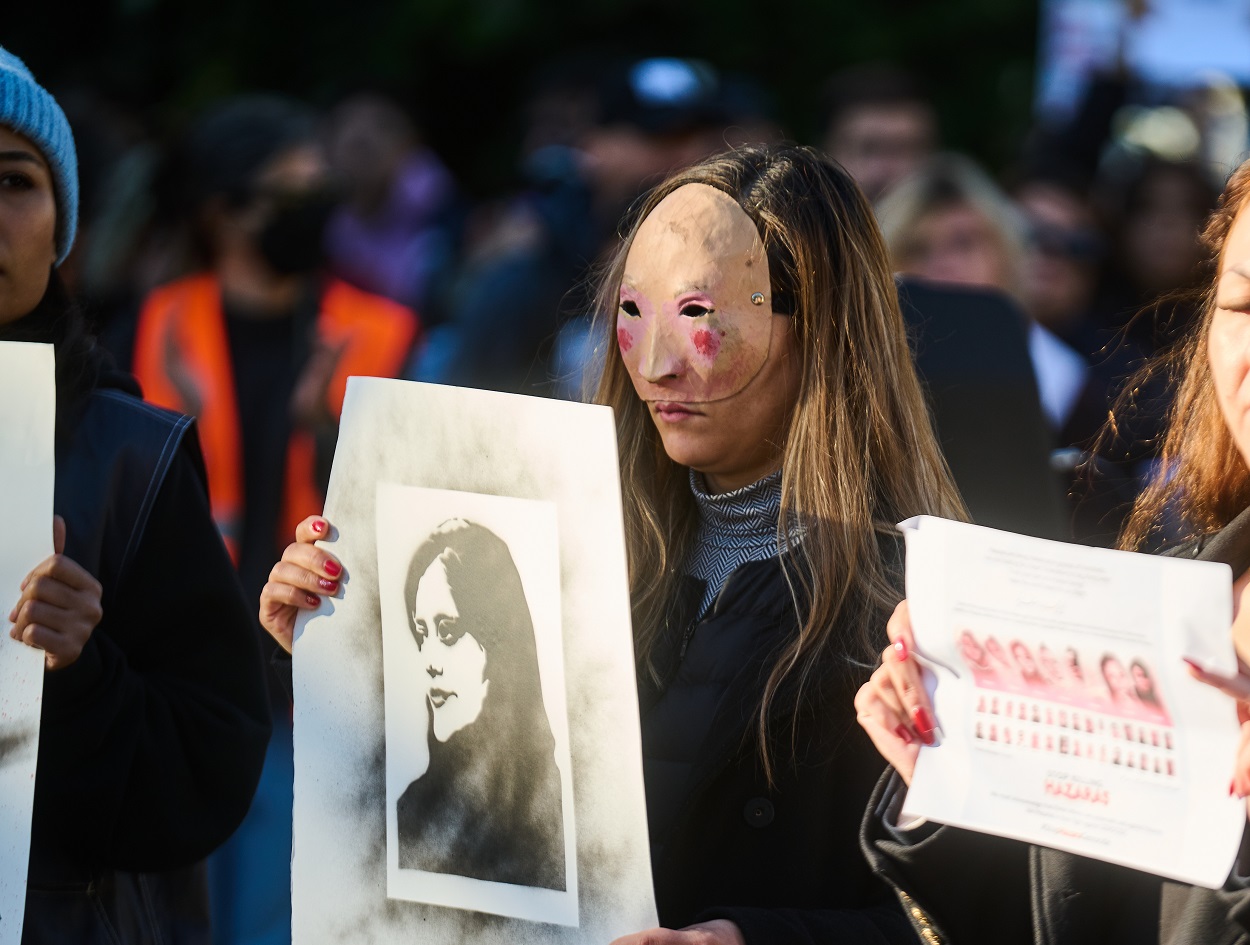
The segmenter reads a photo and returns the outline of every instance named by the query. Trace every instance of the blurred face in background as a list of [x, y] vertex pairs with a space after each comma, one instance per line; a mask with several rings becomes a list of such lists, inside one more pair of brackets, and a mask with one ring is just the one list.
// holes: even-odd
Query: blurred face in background
[[894, 262], [900, 272], [939, 283], [1012, 291], [1011, 268], [1007, 252], [994, 226], [980, 211], [968, 203], [956, 202], [938, 205], [918, 218], [907, 235], [900, 241]]
[[597, 126], [587, 131], [580, 142], [594, 186], [598, 213], [601, 219], [615, 221], [640, 194], [677, 169], [697, 162], [725, 147], [714, 132], [704, 129], [667, 134], [651, 133], [628, 123], [619, 123], [608, 126]]
[[42, 153], [25, 137], [0, 124], [0, 325], [10, 323], [30, 313], [44, 297], [55, 260], [56, 203], [52, 177]]
[[328, 192], [328, 170], [323, 151], [313, 143], [294, 145], [281, 151], [263, 165], [251, 181], [249, 192], [241, 202], [227, 205], [215, 204], [210, 210], [209, 223], [217, 254], [262, 259], [275, 274], [285, 277], [314, 271], [322, 262], [324, 229], [332, 208]]
[[931, 110], [923, 104], [901, 102], [896, 104], [864, 105], [850, 109], [829, 127], [824, 143], [825, 151], [846, 169], [870, 200], [875, 202], [884, 192], [917, 169], [934, 150], [936, 139], [936, 123]]
[[1101, 242], [1090, 208], [1075, 195], [1060, 187], [1042, 181], [1024, 185], [1015, 197], [1030, 226], [1030, 238], [1024, 277], [1024, 301], [1029, 314], [1042, 325], [1059, 332], [1083, 317], [1087, 311], [1096, 287]]
[[1120, 240], [1125, 268], [1136, 285], [1148, 293], [1166, 292], [1183, 285], [1191, 279], [1201, 254], [1199, 231], [1209, 208], [1195, 181], [1178, 169], [1165, 167], [1155, 171], [1141, 184], [1137, 202], [1124, 218]]
[[363, 212], [377, 211], [385, 202], [406, 159], [415, 147], [415, 130], [399, 108], [386, 100], [370, 96], [363, 96], [340, 104], [331, 117], [327, 139], [327, 159], [336, 187]]

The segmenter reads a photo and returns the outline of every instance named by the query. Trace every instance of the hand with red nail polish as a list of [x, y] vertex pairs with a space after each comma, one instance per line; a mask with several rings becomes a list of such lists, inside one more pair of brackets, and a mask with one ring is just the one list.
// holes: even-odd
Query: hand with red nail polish
[[1234, 700], [1239, 721], [1241, 725], [1241, 735], [1234, 763], [1234, 772], [1228, 794], [1243, 799], [1250, 797], [1250, 667], [1239, 660], [1239, 672], [1231, 677], [1205, 670], [1191, 659], [1182, 658], [1191, 677], [1222, 692]]
[[286, 548], [281, 559], [272, 570], [260, 597], [260, 618], [262, 625], [285, 650], [291, 650], [295, 622], [299, 611], [320, 608], [323, 596], [334, 596], [339, 592], [345, 577], [341, 563], [332, 555], [316, 546], [315, 542], [329, 537], [330, 525], [322, 516], [311, 516], [297, 526], [295, 541]]
[[887, 631], [891, 644], [882, 652], [881, 665], [859, 691], [855, 701], [858, 720], [881, 754], [909, 785], [920, 748], [936, 744], [937, 726], [924, 684], [924, 669], [911, 657], [914, 647], [907, 601], [899, 604], [887, 625]]

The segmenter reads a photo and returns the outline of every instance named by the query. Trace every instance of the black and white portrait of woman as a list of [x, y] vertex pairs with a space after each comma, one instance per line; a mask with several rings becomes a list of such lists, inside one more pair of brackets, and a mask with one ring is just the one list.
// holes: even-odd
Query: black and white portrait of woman
[[[396, 632], [394, 599], [384, 605], [387, 725], [388, 803], [393, 803], [388, 895], [493, 912], [510, 912], [517, 896], [533, 904], [574, 890], [565, 819], [565, 780], [558, 760], [568, 747], [558, 748], [549, 706], [563, 704], [554, 691], [562, 686], [558, 665], [559, 626], [551, 627], [550, 606], [534, 608], [529, 597], [542, 598], [545, 572], [558, 581], [558, 549], [531, 520], [550, 510], [546, 503], [390, 486], [396, 502], [379, 501], [392, 539], [384, 541], [379, 513], [379, 589], [384, 600], [397, 593], [404, 612], [402, 635]], [[411, 531], [414, 520], [432, 517], [438, 524]], [[525, 562], [535, 594], [529, 594], [518, 563]], [[540, 657], [540, 626], [553, 633]], [[500, 534], [509, 532], [522, 540], [515, 550]], [[420, 539], [410, 555], [399, 552]]]

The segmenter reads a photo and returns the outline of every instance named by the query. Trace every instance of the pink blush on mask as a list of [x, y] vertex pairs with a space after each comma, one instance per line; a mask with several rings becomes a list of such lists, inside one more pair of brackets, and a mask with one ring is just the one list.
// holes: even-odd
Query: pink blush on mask
[[618, 344], [622, 353], [628, 353], [634, 345], [634, 339], [630, 332], [625, 327], [618, 327], [617, 334]]
[[709, 360], [714, 360], [720, 349], [721, 339], [717, 332], [703, 328], [695, 331], [692, 335], [692, 342], [696, 350], [700, 355]]

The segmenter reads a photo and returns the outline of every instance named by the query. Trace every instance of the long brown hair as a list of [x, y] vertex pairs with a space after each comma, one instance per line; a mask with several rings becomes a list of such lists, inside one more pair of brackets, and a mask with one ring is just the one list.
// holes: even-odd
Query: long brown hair
[[[1136, 551], [1154, 543], [1168, 524], [1179, 526], [1183, 539], [1206, 533], [1224, 526], [1250, 503], [1250, 474], [1220, 412], [1207, 352], [1208, 337], [1214, 316], [1220, 263], [1226, 239], [1237, 214], [1250, 194], [1250, 160], [1235, 169], [1202, 232], [1207, 277], [1199, 294], [1199, 324], [1146, 370], [1180, 381], [1177, 393], [1169, 413], [1167, 430], [1162, 441], [1157, 471], [1134, 505], [1120, 537], [1120, 547]], [[1131, 384], [1121, 404], [1127, 403], [1138, 384]]]
[[[691, 182], [710, 185], [734, 198], [756, 225], [769, 261], [773, 298], [788, 298], [799, 360], [800, 386], [782, 449], [782, 493], [778, 535], [786, 577], [800, 615], [800, 632], [779, 651], [765, 684], [758, 715], [758, 733], [765, 768], [771, 778], [769, 714], [782, 695], [797, 715], [804, 688], [819, 682], [832, 657], [844, 664], [876, 665], [886, 612], [899, 598], [893, 562], [884, 558], [878, 537], [896, 534], [895, 522], [921, 512], [959, 518], [966, 514], [938, 445], [913, 364], [884, 244], [869, 204], [845, 172], [809, 147], [769, 146], [733, 150], [674, 174], [643, 198], [629, 222], [620, 248], [604, 270], [596, 306], [596, 340], [603, 367], [594, 401], [614, 407], [618, 431], [635, 633], [639, 662], [654, 675], [653, 652], [695, 537], [697, 516], [685, 469], [668, 458], [653, 422], [616, 351], [615, 320], [625, 259], [641, 221], [668, 195]], [[800, 523], [804, 537], [793, 544], [784, 523]]]

